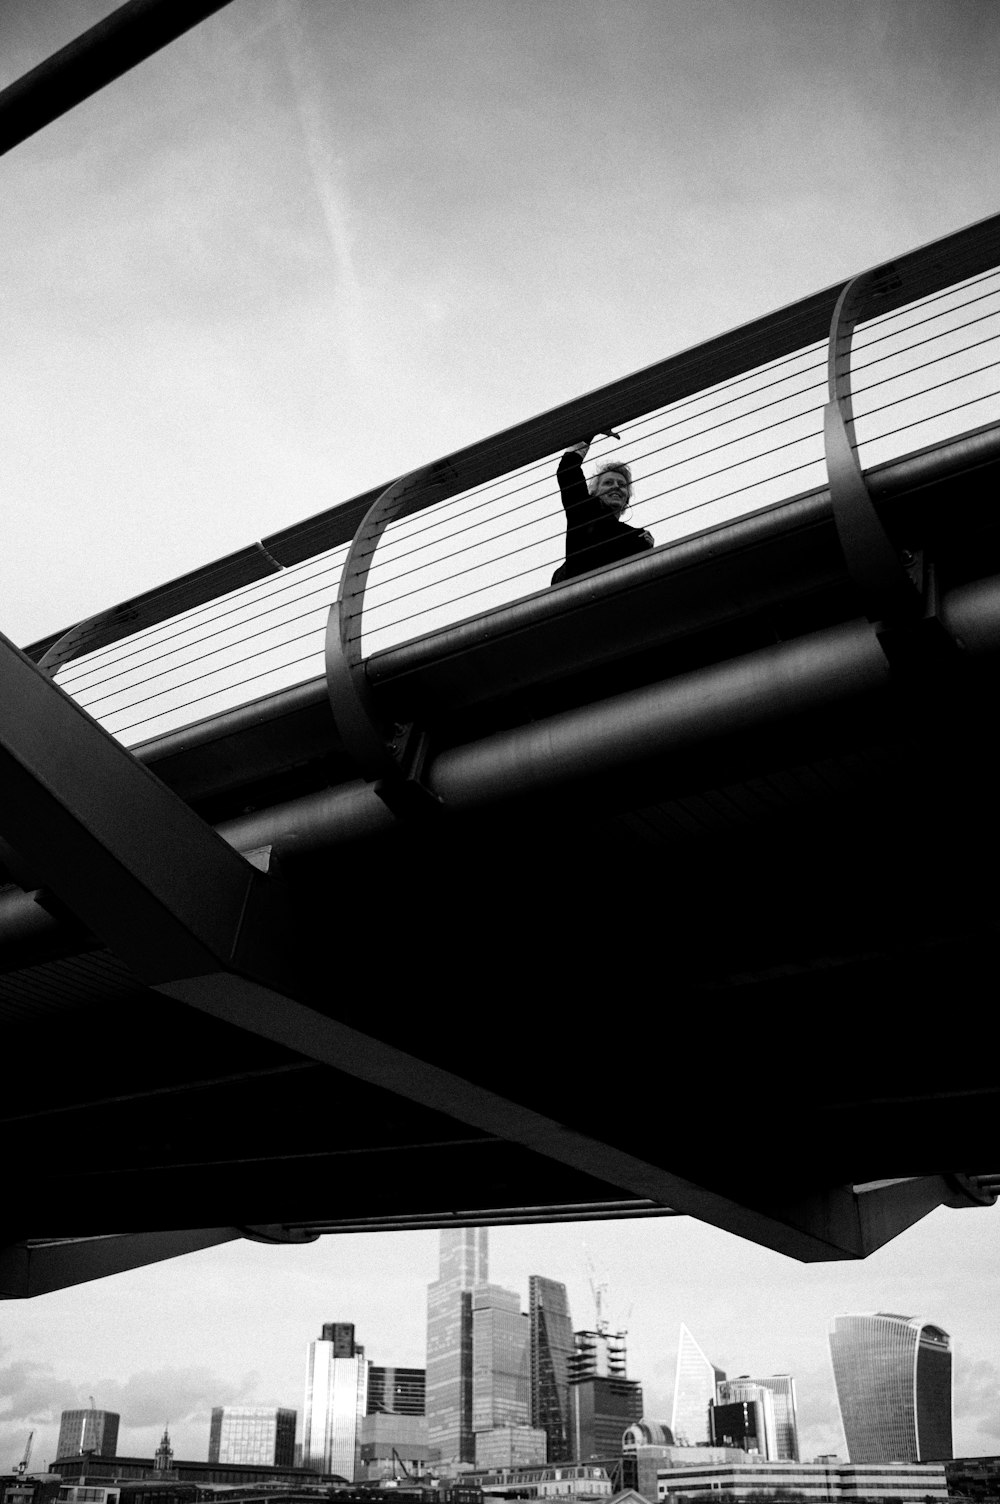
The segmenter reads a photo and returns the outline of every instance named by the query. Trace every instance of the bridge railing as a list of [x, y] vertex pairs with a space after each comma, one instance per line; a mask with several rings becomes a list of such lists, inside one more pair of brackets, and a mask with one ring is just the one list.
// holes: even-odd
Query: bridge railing
[[[581, 436], [614, 426], [622, 442], [597, 441], [590, 458], [628, 460], [636, 483], [630, 522], [650, 530], [657, 545], [668, 544], [824, 487], [823, 411], [827, 398], [827, 338], [840, 284], [449, 456], [432, 468], [436, 487], [417, 486], [404, 514], [380, 530], [363, 589], [359, 652], [371, 653], [544, 589], [564, 556], [565, 524], [554, 473], [561, 450]], [[28, 648], [110, 731], [129, 745], [322, 674], [325, 627], [350, 541], [382, 489], [378, 488]], [[851, 365], [856, 449], [863, 469], [1000, 418], [1000, 219], [999, 215], [880, 267], [854, 339]]]

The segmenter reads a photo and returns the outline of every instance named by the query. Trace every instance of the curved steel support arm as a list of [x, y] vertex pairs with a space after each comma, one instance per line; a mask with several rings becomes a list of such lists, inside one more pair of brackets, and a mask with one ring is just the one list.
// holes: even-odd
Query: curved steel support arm
[[106, 613], [100, 613], [95, 616], [87, 618], [71, 627], [49, 647], [38, 663], [39, 668], [54, 678], [62, 666], [79, 656], [82, 645], [88, 639], [94, 628], [103, 618]]
[[337, 730], [346, 750], [367, 780], [418, 780], [422, 749], [413, 727], [389, 723], [376, 704], [369, 685], [361, 655], [362, 620], [367, 579], [377, 546], [388, 525], [460, 489], [459, 478], [447, 459], [418, 469], [394, 481], [370, 507], [353, 539], [342, 571], [337, 598], [329, 613], [326, 635], [325, 663], [328, 694]]
[[897, 622], [918, 619], [923, 613], [923, 600], [875, 510], [856, 452], [851, 387], [851, 349], [854, 329], [868, 301], [876, 272], [868, 270], [851, 280], [840, 293], [832, 318], [828, 357], [828, 400], [824, 415], [824, 437], [829, 486], [838, 536], [851, 577], [860, 590], [868, 618], [873, 621]]

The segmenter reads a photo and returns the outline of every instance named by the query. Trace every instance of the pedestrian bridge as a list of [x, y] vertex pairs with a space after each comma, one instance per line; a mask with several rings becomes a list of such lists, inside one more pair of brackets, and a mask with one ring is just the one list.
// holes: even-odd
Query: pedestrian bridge
[[[944, 238], [439, 460], [34, 644], [0, 652], [0, 1022], [5, 1034], [4, 1135], [21, 1183], [5, 1201], [0, 1290], [26, 1295], [237, 1236], [298, 1242], [328, 1231], [687, 1213], [803, 1260], [862, 1257], [935, 1207], [989, 1206], [996, 1198], [995, 941], [995, 700], [1000, 639], [1000, 215]], [[654, 551], [552, 588], [566, 533], [553, 471], [566, 445], [614, 429], [591, 453], [628, 459], [636, 480], [632, 521], [654, 534]]]

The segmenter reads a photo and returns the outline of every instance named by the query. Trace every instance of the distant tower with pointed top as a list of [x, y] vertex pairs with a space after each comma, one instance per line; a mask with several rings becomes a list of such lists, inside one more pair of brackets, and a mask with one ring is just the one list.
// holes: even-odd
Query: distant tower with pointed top
[[680, 1329], [671, 1424], [670, 1428], [678, 1445], [696, 1446], [710, 1444], [709, 1406], [716, 1402], [718, 1384], [726, 1379], [726, 1373], [710, 1362], [686, 1326], [682, 1323]]
[[552, 1463], [571, 1460], [569, 1371], [575, 1345], [566, 1285], [538, 1275], [530, 1275], [529, 1280], [530, 1353], [531, 1369], [531, 1426], [545, 1431], [547, 1439], [547, 1462]]
[[154, 1458], [154, 1472], [163, 1473], [172, 1471], [174, 1453], [171, 1444], [167, 1427], [165, 1426], [164, 1432]]

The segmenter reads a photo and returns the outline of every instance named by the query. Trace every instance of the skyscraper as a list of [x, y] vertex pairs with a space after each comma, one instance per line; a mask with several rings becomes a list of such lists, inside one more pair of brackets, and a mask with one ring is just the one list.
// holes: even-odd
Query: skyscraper
[[687, 1327], [683, 1323], [680, 1328], [672, 1416], [670, 1428], [678, 1445], [702, 1445], [710, 1442], [709, 1405], [716, 1400], [717, 1385], [726, 1378], [725, 1372], [711, 1364]]
[[62, 1411], [56, 1453], [57, 1458], [69, 1457], [86, 1452], [95, 1452], [99, 1455], [110, 1457], [115, 1456], [117, 1451], [120, 1417], [118, 1413], [91, 1408]]
[[368, 1373], [367, 1413], [424, 1416], [426, 1396], [426, 1371], [422, 1369], [378, 1366], [371, 1364]]
[[749, 1381], [770, 1391], [773, 1396], [777, 1452], [775, 1460], [800, 1461], [797, 1421], [797, 1404], [794, 1378], [786, 1373], [760, 1378], [751, 1378]]
[[547, 1439], [547, 1459], [550, 1463], [570, 1460], [569, 1369], [575, 1346], [566, 1287], [561, 1283], [533, 1274], [529, 1279], [529, 1299], [531, 1382], [531, 1425], [545, 1432]]
[[472, 1428], [477, 1434], [503, 1427], [527, 1426], [530, 1418], [530, 1319], [522, 1313], [519, 1294], [494, 1285], [484, 1284], [472, 1291], [473, 1372], [472, 1405]]
[[630, 1423], [640, 1419], [643, 1411], [642, 1385], [627, 1378], [625, 1334], [601, 1330], [575, 1333], [575, 1350], [570, 1363], [570, 1450], [572, 1459], [582, 1462], [599, 1461], [613, 1467], [620, 1459], [623, 1435]]
[[777, 1444], [774, 1397], [769, 1389], [744, 1377], [733, 1381], [722, 1380], [717, 1384], [717, 1402], [709, 1408], [710, 1433], [713, 1446], [733, 1446], [766, 1460], [777, 1460]]
[[265, 1407], [224, 1406], [213, 1408], [211, 1415], [208, 1462], [232, 1463], [289, 1467], [294, 1465], [296, 1417], [295, 1409]]
[[488, 1234], [485, 1228], [446, 1229], [440, 1234], [439, 1278], [428, 1287], [426, 1398], [430, 1454], [445, 1467], [454, 1462], [474, 1462], [475, 1451], [472, 1418], [472, 1291], [488, 1282]]
[[355, 1343], [353, 1323], [328, 1323], [323, 1326], [320, 1339], [309, 1344], [305, 1393], [302, 1466], [321, 1472], [335, 1473], [352, 1482], [360, 1477], [360, 1422], [365, 1412], [368, 1366], [363, 1347]]
[[952, 1459], [952, 1359], [949, 1335], [940, 1328], [920, 1319], [882, 1312], [835, 1317], [830, 1333], [830, 1347], [835, 1383], [850, 1463], [919, 1462]]

